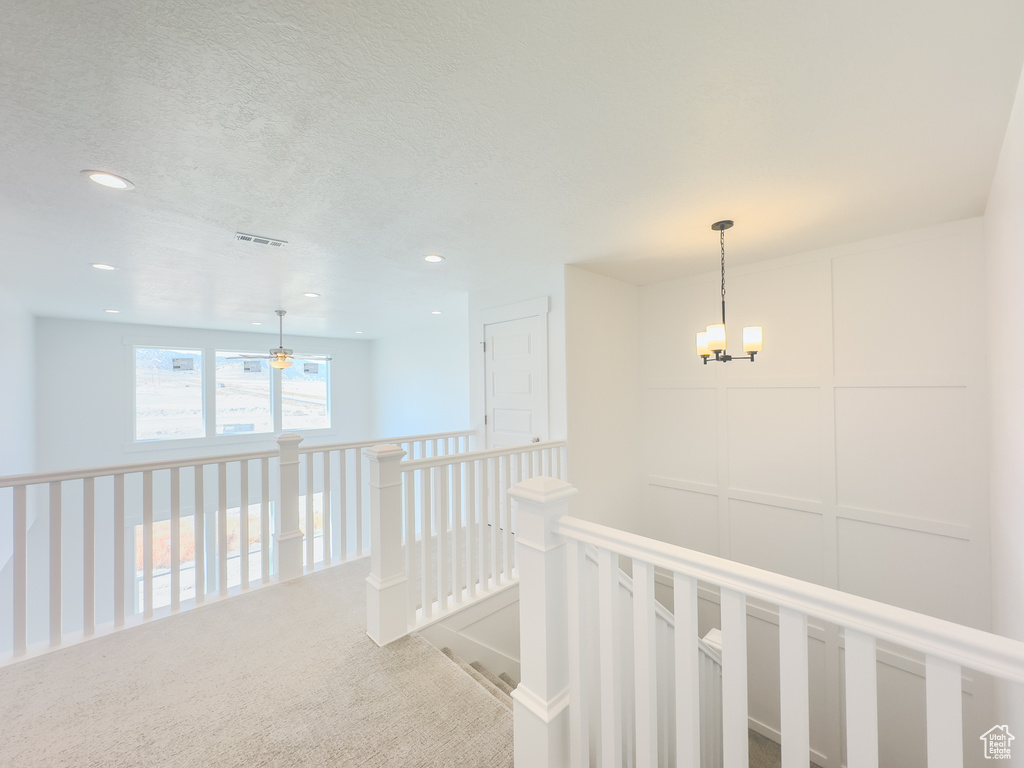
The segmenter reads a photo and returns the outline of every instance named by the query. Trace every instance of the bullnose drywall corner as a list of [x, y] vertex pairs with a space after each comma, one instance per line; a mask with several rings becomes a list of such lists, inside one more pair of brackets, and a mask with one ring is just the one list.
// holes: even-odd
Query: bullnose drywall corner
[[[993, 632], [1024, 641], [1024, 537], [1024, 484], [1020, 483], [1024, 464], [1024, 336], [1024, 303], [1021, 293], [1024, 283], [1024, 77], [1022, 73], [985, 213], [985, 250], [987, 273], [989, 397], [990, 507]], [[999, 690], [1000, 715], [1011, 725], [1024, 731], [1024, 696], [1018, 687], [1007, 686]]]
[[593, 521], [638, 533], [644, 533], [642, 521], [638, 517], [641, 496], [640, 475], [639, 395], [640, 347], [640, 289], [636, 286], [576, 267], [565, 266], [566, 325], [566, 398], [571, 480], [581, 492], [573, 504], [573, 514]]
[[3, 335], [5, 352], [9, 359], [19, 361], [18, 369], [0, 378], [0, 475], [22, 474], [34, 471], [36, 464], [36, 408], [35, 319], [31, 312], [7, 293], [0, 292], [0, 329]]

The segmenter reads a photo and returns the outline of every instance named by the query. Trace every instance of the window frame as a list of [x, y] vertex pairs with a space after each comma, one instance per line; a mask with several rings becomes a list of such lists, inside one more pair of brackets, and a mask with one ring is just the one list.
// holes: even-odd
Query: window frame
[[[216, 430], [216, 359], [218, 355], [265, 354], [265, 350], [243, 350], [240, 344], [222, 348], [201, 344], [193, 344], [143, 338], [124, 338], [128, 393], [126, 399], [125, 451], [146, 451], [172, 448], [217, 447], [241, 445], [249, 443], [265, 443], [267, 439], [286, 432], [312, 436], [331, 434], [335, 428], [332, 391], [333, 375], [331, 360], [315, 360], [326, 364], [328, 427], [312, 429], [284, 429], [282, 422], [282, 372], [270, 366], [271, 376], [270, 396], [273, 425], [273, 432], [225, 434], [217, 435]], [[159, 349], [191, 349], [200, 351], [203, 412], [205, 435], [201, 437], [141, 440], [136, 439], [137, 389], [136, 352], [138, 348]], [[332, 356], [327, 352], [296, 352], [293, 357], [298, 361]]]

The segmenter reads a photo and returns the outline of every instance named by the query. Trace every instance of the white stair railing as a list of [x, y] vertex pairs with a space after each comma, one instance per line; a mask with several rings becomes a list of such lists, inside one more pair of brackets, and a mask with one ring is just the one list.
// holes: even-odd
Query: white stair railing
[[0, 562], [10, 573], [10, 597], [0, 594], [0, 664], [84, 638], [159, 617], [273, 581], [291, 579], [311, 570], [365, 554], [368, 522], [364, 499], [361, 450], [382, 442], [398, 442], [426, 457], [469, 449], [469, 430], [299, 448], [302, 437], [289, 433], [281, 436], [276, 449], [176, 460], [0, 477], [0, 554], [9, 551], [9, 562]]
[[[512, 586], [518, 579], [515, 548], [516, 522], [506, 491], [517, 482], [545, 473], [564, 477], [567, 470], [566, 443], [561, 440], [452, 455], [402, 461], [404, 451], [396, 445], [378, 446], [366, 451], [371, 473], [372, 521], [371, 552], [382, 552], [382, 559], [372, 558], [369, 582], [368, 633], [381, 646], [434, 622], [467, 605]], [[401, 610], [401, 618], [392, 615]]]
[[[522, 654], [522, 680], [514, 695], [516, 763], [533, 766], [701, 766], [701, 695], [697, 622], [697, 582], [717, 585], [722, 597], [722, 757], [725, 768], [746, 768], [748, 742], [746, 622], [748, 596], [778, 606], [780, 614], [780, 663], [783, 768], [805, 768], [809, 761], [807, 624], [808, 616], [838, 625], [845, 635], [847, 768], [878, 768], [876, 644], [880, 639], [925, 654], [927, 755], [929, 768], [963, 766], [961, 668], [971, 669], [1007, 681], [1024, 684], [1024, 643], [568, 516], [568, 500], [576, 491], [570, 484], [538, 476], [510, 490], [520, 527], [518, 536]], [[655, 635], [654, 568], [671, 572], [674, 590], [674, 740], [661, 739], [656, 691], [659, 677], [665, 674], [652, 650]], [[622, 688], [624, 661], [618, 649], [623, 622], [633, 625], [633, 697]], [[617, 596], [619, 558], [633, 561], [632, 616], [623, 615]], [[598, 580], [596, 600], [588, 599], [585, 547], [597, 548]], [[590, 737], [588, 708], [596, 705], [600, 713], [598, 738]], [[599, 629], [596, 638], [587, 629], [595, 610]], [[675, 754], [664, 745], [675, 743]]]

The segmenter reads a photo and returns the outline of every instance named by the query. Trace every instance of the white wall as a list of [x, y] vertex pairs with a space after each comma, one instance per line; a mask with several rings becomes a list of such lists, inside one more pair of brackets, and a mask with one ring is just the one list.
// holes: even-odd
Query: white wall
[[566, 402], [565, 316], [564, 269], [560, 264], [543, 270], [520, 275], [518, 281], [509, 281], [471, 292], [469, 302], [470, 427], [477, 433], [478, 445], [483, 446], [485, 401], [484, 397], [483, 312], [541, 297], [549, 298], [548, 327], [548, 344], [549, 440], [565, 439], [567, 431]]
[[372, 342], [370, 362], [371, 367], [373, 419], [372, 437], [384, 437], [468, 429], [470, 421], [469, 398], [469, 352], [466, 340], [468, 317], [468, 297], [460, 312], [447, 311], [445, 315], [429, 317], [416, 327]]
[[[39, 318], [36, 325], [37, 435], [37, 471], [139, 462], [174, 457], [189, 457], [260, 448], [255, 446], [273, 447], [271, 436], [228, 438], [217, 444], [184, 449], [172, 442], [131, 445], [131, 412], [133, 378], [130, 345], [143, 344], [264, 350], [277, 346], [277, 335], [241, 333], [126, 324]], [[311, 442], [331, 442], [371, 438], [370, 383], [370, 342], [300, 337], [289, 338], [289, 345], [300, 352], [331, 354], [333, 430], [309, 438]]]
[[[35, 411], [35, 329], [33, 316], [10, 295], [0, 291], [0, 336], [3, 340], [5, 359], [18, 362], [17, 366], [10, 366], [0, 380], [0, 464], [0, 475], [22, 474], [34, 471], [35, 449], [34, 415]], [[4, 561], [0, 551], [0, 564]]]
[[570, 452], [569, 465], [573, 483], [580, 491], [572, 502], [572, 515], [626, 530], [633, 530], [641, 508], [640, 461], [639, 452], [640, 288], [574, 267], [569, 266], [565, 268], [566, 341], [566, 398]]
[[[991, 474], [991, 535], [993, 631], [1024, 641], [1024, 469], [1024, 289], [1024, 80], [1022, 76], [984, 218], [988, 275], [988, 348], [991, 386], [989, 403]], [[1024, 731], [1024, 693], [1018, 688], [1003, 690], [1001, 722], [1015, 723]]]
[[[976, 350], [985, 315], [983, 222], [975, 219], [733, 269], [728, 273], [728, 325], [734, 334], [745, 325], [764, 326], [764, 349], [756, 361], [703, 365], [694, 350], [694, 334], [719, 314], [718, 274], [650, 286], [640, 289], [640, 399], [644, 513], [638, 532], [702, 551], [984, 629], [989, 628], [987, 371]], [[919, 712], [913, 702], [924, 693], [919, 667], [884, 653], [880, 669], [885, 717], [880, 717], [882, 749], [904, 766], [923, 763], [923, 722], [902, 713]], [[828, 715], [812, 717], [812, 742], [831, 765], [838, 765], [840, 636], [826, 626], [812, 640], [813, 678], [824, 681]], [[770, 661], [777, 631], [769, 617], [750, 616], [751, 653], [767, 659], [751, 666], [751, 714], [769, 727], [777, 727], [777, 666]], [[982, 696], [966, 696], [969, 719], [979, 717]]]

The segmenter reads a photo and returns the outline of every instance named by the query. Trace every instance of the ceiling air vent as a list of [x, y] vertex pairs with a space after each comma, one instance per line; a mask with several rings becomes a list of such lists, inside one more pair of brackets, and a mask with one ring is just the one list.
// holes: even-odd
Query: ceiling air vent
[[285, 245], [286, 241], [271, 238], [236, 232], [235, 237], [236, 240], [277, 247], [281, 247]]

